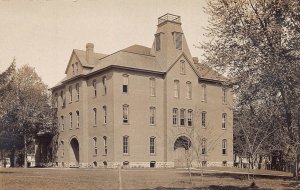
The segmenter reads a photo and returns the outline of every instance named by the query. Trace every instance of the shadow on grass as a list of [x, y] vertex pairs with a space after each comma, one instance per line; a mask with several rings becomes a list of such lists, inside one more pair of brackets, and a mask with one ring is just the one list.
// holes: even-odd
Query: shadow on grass
[[262, 190], [271, 190], [273, 189], [263, 188], [258, 188], [257, 186], [251, 187], [246, 187], [230, 186], [222, 186], [213, 185], [206, 187], [202, 187], [186, 188], [177, 188], [163, 187], [159, 187], [152, 189], [142, 189], [145, 190], [252, 190], [250, 189], [255, 190], [257, 189]]
[[[227, 177], [235, 179], [242, 180], [248, 179], [248, 175], [246, 174], [227, 173], [206, 173], [202, 176], [207, 177], [214, 177], [223, 178]], [[288, 180], [292, 180], [293, 178], [294, 177], [284, 176], [279, 176], [273, 175], [275, 176], [270, 175], [254, 174], [255, 175], [251, 174], [250, 175], [251, 180], [254, 176], [255, 179], [277, 179]], [[201, 176], [201, 173], [192, 173], [192, 176]]]

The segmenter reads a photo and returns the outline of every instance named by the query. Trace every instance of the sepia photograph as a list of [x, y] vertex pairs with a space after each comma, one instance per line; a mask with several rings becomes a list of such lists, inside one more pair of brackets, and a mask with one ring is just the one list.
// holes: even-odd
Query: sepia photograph
[[80, 0], [0, 0], [0, 190], [195, 190], [300, 189], [299, 169], [300, 155], [300, 0]]

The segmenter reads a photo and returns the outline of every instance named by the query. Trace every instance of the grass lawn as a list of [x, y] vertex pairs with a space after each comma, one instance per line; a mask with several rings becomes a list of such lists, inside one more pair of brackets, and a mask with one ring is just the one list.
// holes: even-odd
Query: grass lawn
[[[0, 190], [59, 190], [63, 189], [70, 190], [99, 190], [118, 189], [119, 186], [118, 181], [119, 177], [117, 169], [64, 169], [48, 168], [44, 169], [32, 168], [27, 169], [19, 168], [0, 168]], [[129, 189], [155, 190], [162, 189], [166, 190], [193, 189], [250, 189], [249, 188], [253, 180], [247, 180], [247, 175], [238, 172], [246, 172], [246, 170], [236, 169], [225, 169], [221, 173], [214, 170], [219, 170], [224, 168], [205, 168], [204, 177], [201, 177], [201, 171], [197, 170], [193, 170], [192, 183], [190, 185], [187, 170], [171, 169], [125, 169], [121, 170], [122, 190]], [[282, 172], [258, 171], [255, 177], [256, 186], [260, 189], [293, 189], [296, 183], [292, 179], [291, 174]], [[237, 173], [229, 173], [233, 171]], [[275, 175], [281, 175], [276, 177]]]

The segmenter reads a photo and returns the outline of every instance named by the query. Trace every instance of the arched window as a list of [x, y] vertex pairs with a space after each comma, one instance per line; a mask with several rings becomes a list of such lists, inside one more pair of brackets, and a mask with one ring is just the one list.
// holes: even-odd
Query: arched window
[[94, 126], [97, 126], [97, 109], [95, 108], [93, 108], [93, 114], [94, 122]]
[[98, 151], [97, 144], [97, 138], [95, 137], [93, 138], [94, 150], [94, 155], [97, 155], [98, 153], [98, 152], [97, 149]]
[[227, 98], [227, 91], [224, 87], [222, 90], [222, 103], [225, 104], [226, 104]]
[[79, 115], [80, 117], [79, 112], [77, 109], [76, 114], [76, 127], [79, 128]]
[[186, 61], [182, 60], [180, 62], [180, 74], [185, 74], [185, 62]]
[[124, 93], [128, 93], [128, 79], [130, 77], [126, 74], [124, 74], [123, 77], [123, 81], [122, 92]]
[[185, 126], [185, 109], [180, 109], [180, 126]]
[[186, 97], [188, 99], [192, 99], [192, 85], [190, 81], [188, 81], [187, 83], [186, 81], [186, 86], [187, 90], [186, 88], [187, 92]]
[[96, 98], [97, 94], [97, 82], [95, 78], [93, 81], [94, 97], [95, 96]]
[[178, 109], [177, 108], [173, 108], [173, 126], [177, 126], [178, 124]]
[[76, 91], [77, 97], [77, 101], [79, 101], [79, 84], [77, 82], [76, 87]]
[[129, 105], [125, 105], [127, 104], [123, 105], [123, 123], [128, 124], [129, 122]]
[[222, 129], [226, 129], [226, 125], [227, 115], [226, 113], [222, 113]]
[[225, 155], [227, 154], [227, 141], [228, 140], [224, 139], [222, 141], [222, 154]]
[[103, 124], [107, 124], [107, 107], [105, 106], [103, 106]]
[[175, 43], [175, 48], [179, 50], [183, 49], [182, 48], [182, 33], [178, 32], [173, 32], [173, 36]]
[[179, 80], [174, 80], [174, 96], [175, 98], [179, 98], [179, 89], [180, 91], [179, 87], [180, 88], [179, 84]]
[[64, 157], [64, 141], [62, 139], [60, 143], [61, 153], [61, 157]]
[[150, 154], [155, 154], [155, 137], [150, 137]]
[[193, 110], [189, 109], [188, 112], [188, 126], [191, 127], [193, 123], [192, 119], [193, 121]]
[[150, 107], [150, 125], [155, 125], [156, 120], [155, 116], [156, 118], [156, 112], [155, 114], [156, 110], [155, 107]]
[[206, 128], [206, 118], [207, 114], [204, 110], [201, 115], [202, 115], [202, 123], [201, 121], [202, 125], [202, 128]]
[[69, 113], [70, 125], [70, 129], [72, 129], [73, 125], [73, 123], [72, 112]]
[[104, 143], [104, 155], [107, 155], [108, 153], [107, 141], [107, 137], [105, 136], [103, 137]]
[[64, 131], [64, 116], [61, 116], [61, 130]]
[[150, 78], [150, 96], [155, 96], [156, 94], [155, 79], [156, 78]]
[[129, 136], [123, 136], [123, 154], [128, 154], [129, 152]]
[[69, 102], [71, 103], [73, 98], [72, 93], [72, 86], [70, 84], [69, 89]]
[[201, 144], [201, 154], [207, 154], [207, 140], [204, 138], [203, 137]]
[[107, 79], [105, 75], [102, 79], [103, 87], [103, 95], [106, 95], [107, 93], [107, 88], [106, 83]]
[[207, 89], [205, 84], [203, 84], [202, 87], [202, 102], [206, 102], [207, 100]]

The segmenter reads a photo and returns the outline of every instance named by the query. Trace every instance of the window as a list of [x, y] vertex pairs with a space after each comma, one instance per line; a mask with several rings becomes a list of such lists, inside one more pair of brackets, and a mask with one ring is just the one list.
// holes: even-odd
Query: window
[[79, 101], [79, 84], [77, 82], [76, 87], [76, 89], [77, 101]]
[[94, 155], [97, 155], [98, 153], [98, 152], [97, 149], [98, 151], [97, 144], [97, 138], [95, 137], [93, 138], [94, 148]]
[[227, 154], [227, 150], [226, 152], [227, 146], [227, 141], [228, 140], [224, 139], [222, 141], [222, 154], [225, 155]]
[[61, 147], [61, 157], [64, 157], [64, 141], [61, 141], [60, 145]]
[[182, 48], [182, 33], [176, 32], [173, 33], [174, 37], [175, 45], [176, 49], [181, 50]]
[[155, 125], [155, 114], [156, 110], [155, 107], [150, 107], [150, 125]]
[[54, 108], [58, 108], [58, 94], [56, 93], [54, 97]]
[[206, 167], [207, 165], [207, 161], [202, 161], [202, 167]]
[[156, 51], [160, 51], [161, 47], [161, 44], [160, 33], [159, 33], [155, 35], [155, 43]]
[[180, 62], [180, 74], [185, 74], [185, 62], [186, 61], [182, 60]]
[[223, 88], [222, 91], [222, 103], [225, 104], [226, 104], [227, 98], [227, 92], [225, 88]]
[[193, 110], [188, 110], [188, 126], [191, 127], [192, 125], [192, 118], [193, 120], [192, 115]]
[[156, 91], [155, 86], [155, 79], [154, 78], [150, 78], [150, 96], [155, 96], [156, 94], [156, 92], [155, 89]]
[[123, 105], [123, 123], [127, 124], [129, 119], [129, 106], [127, 105]]
[[180, 112], [180, 125], [183, 126], [185, 125], [185, 109], [181, 109]]
[[76, 127], [79, 128], [79, 111], [76, 111], [76, 119], [77, 117], [76, 122]]
[[107, 124], [107, 110], [106, 106], [103, 106], [103, 123], [106, 124]]
[[96, 89], [97, 85], [97, 82], [95, 78], [93, 81], [94, 97], [95, 96], [96, 98], [97, 94], [97, 87]]
[[178, 109], [177, 108], [173, 108], [173, 125], [176, 126], [178, 125]]
[[69, 102], [71, 103], [73, 98], [72, 93], [72, 86], [69, 86]]
[[155, 137], [150, 137], [150, 154], [155, 154]]
[[207, 97], [206, 86], [204, 83], [202, 86], [202, 102], [206, 102], [207, 101]]
[[225, 168], [227, 165], [227, 161], [223, 161], [222, 164]]
[[64, 108], [66, 103], [64, 93], [65, 92], [61, 91], [61, 96], [62, 104], [62, 108]]
[[129, 138], [128, 136], [123, 136], [123, 154], [128, 154], [129, 152], [129, 146], [128, 142]]
[[123, 85], [122, 92], [124, 93], [128, 93], [128, 75], [123, 75]]
[[174, 96], [175, 98], [179, 98], [179, 82], [180, 81], [176, 80], [174, 82]]
[[73, 121], [72, 123], [72, 113], [70, 111], [69, 115], [70, 123], [70, 128], [71, 130], [73, 126], [72, 125]]
[[72, 74], [74, 77], [75, 73], [74, 64], [72, 64]]
[[103, 137], [104, 143], [104, 155], [107, 155], [108, 154], [107, 141], [107, 137], [105, 136]]
[[102, 78], [103, 88], [103, 95], [106, 95], [107, 94], [107, 90], [106, 81], [107, 80], [105, 76]]
[[78, 65], [77, 61], [75, 65], [76, 67], [76, 74], [80, 73], [78, 72], [79, 68], [78, 69]]
[[206, 113], [204, 110], [202, 113], [202, 121], [201, 119], [202, 123], [202, 128], [206, 128]]
[[93, 108], [94, 124], [94, 126], [97, 126], [97, 109], [95, 108]]
[[187, 99], [191, 99], [192, 97], [192, 87], [191, 82], [187, 81], [189, 82], [186, 82], [187, 92], [186, 97]]
[[222, 113], [222, 129], [226, 129], [226, 122], [227, 118], [226, 120], [227, 114], [226, 113]]
[[202, 139], [201, 148], [201, 154], [207, 154], [207, 147], [206, 149], [207, 144], [207, 140], [204, 138]]
[[61, 130], [64, 131], [64, 116], [61, 116]]

